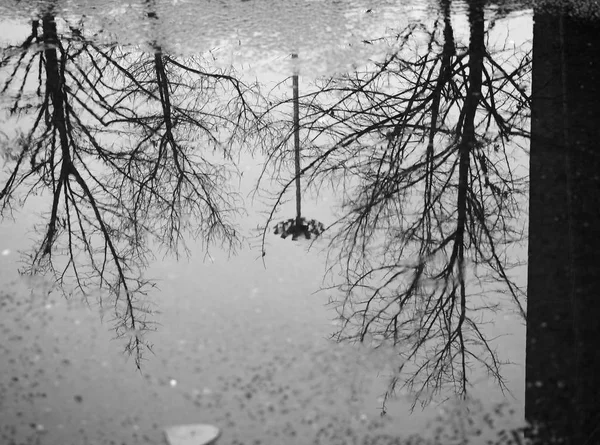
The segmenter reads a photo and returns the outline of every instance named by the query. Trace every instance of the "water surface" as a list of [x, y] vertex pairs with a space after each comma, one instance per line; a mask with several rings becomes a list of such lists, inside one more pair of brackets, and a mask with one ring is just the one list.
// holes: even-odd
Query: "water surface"
[[[109, 289], [95, 287], [94, 269], [86, 269], [85, 284], [79, 287], [71, 265], [86, 268], [86, 252], [53, 251], [54, 272], [23, 277], [16, 271], [28, 268], [27, 254], [40, 248], [52, 203], [52, 185], [27, 198], [19, 188], [13, 220], [7, 207], [0, 228], [3, 360], [0, 366], [0, 436], [8, 443], [40, 443], [141, 444], [162, 443], [162, 428], [173, 424], [212, 423], [223, 429], [222, 443], [370, 443], [378, 436], [386, 442], [415, 433], [432, 439], [437, 430], [426, 423], [434, 421], [451, 436], [458, 427], [462, 403], [452, 403], [458, 387], [443, 380], [439, 392], [400, 390], [386, 404], [386, 416], [380, 416], [384, 395], [402, 362], [403, 344], [372, 349], [379, 336], [351, 333], [349, 341], [330, 339], [343, 324], [336, 311], [345, 294], [338, 273], [343, 267], [330, 243], [341, 226], [333, 226], [315, 240], [290, 240], [272, 234], [275, 223], [293, 217], [296, 206], [291, 188], [280, 203], [276, 198], [293, 176], [290, 137], [292, 73], [300, 74], [305, 165], [354, 128], [341, 117], [362, 101], [342, 102], [348, 82], [328, 96], [316, 94], [320, 85], [371, 75], [393, 54], [428, 68], [428, 57], [441, 63], [450, 28], [453, 32], [452, 75], [457, 89], [468, 84], [469, 39], [473, 32], [466, 3], [340, 2], [189, 1], [87, 2], [19, 2], [0, 8], [8, 12], [2, 36], [6, 64], [0, 67], [0, 79], [17, 78], [2, 94], [3, 120], [4, 184], [19, 157], [19, 131], [26, 133], [36, 119], [25, 111], [9, 114], [24, 77], [22, 104], [36, 103], [36, 78], [23, 67], [13, 72], [20, 54], [33, 54], [34, 63], [49, 63], [48, 44], [32, 48], [20, 46], [30, 34], [33, 20], [54, 19], [61, 50], [96, 76], [84, 88], [75, 81], [81, 72], [65, 77], [73, 97], [95, 97], [91, 86], [128, 109], [111, 118], [101, 102], [66, 102], [91, 121], [106, 114], [94, 124], [95, 140], [108, 147], [132, 149], [138, 137], [156, 145], [180, 144], [216, 167], [210, 174], [229, 168], [230, 176], [210, 193], [230, 190], [229, 201], [241, 210], [227, 215], [237, 237], [231, 251], [221, 246], [222, 230], [209, 250], [202, 237], [220, 223], [202, 219], [209, 206], [198, 210], [199, 219], [180, 213], [187, 256], [179, 243], [179, 258], [147, 233], [147, 265], [140, 271], [157, 285], [136, 296], [148, 333], [122, 321], [121, 302]], [[502, 362], [503, 393], [493, 376], [473, 360], [469, 364], [469, 404], [484, 403], [470, 415], [485, 429], [484, 411], [506, 402], [496, 413], [501, 425], [519, 426], [523, 419], [525, 325], [520, 309], [506, 289], [488, 279], [475, 262], [466, 263], [471, 314]], [[532, 13], [525, 5], [486, 6], [484, 27], [487, 49], [506, 72], [517, 71], [520, 84], [498, 81], [510, 93], [496, 91], [499, 109], [518, 94], [529, 95], [527, 53], [531, 51]], [[527, 110], [523, 112], [522, 130], [502, 148], [516, 177], [524, 178], [511, 224], [522, 232], [519, 241], [497, 240], [510, 267], [510, 279], [521, 289], [525, 289], [526, 232]], [[282, 100], [268, 127], [289, 139], [278, 151], [253, 143], [258, 127], [231, 127], [217, 118], [240, 108], [230, 83], [206, 72], [244, 81], [248, 100], [261, 111]], [[302, 213], [329, 226], [344, 214], [361, 177], [349, 175], [305, 189]], [[170, 90], [175, 106], [207, 112], [191, 124], [173, 107], [171, 124], [165, 124], [165, 108], [121, 93], [134, 85], [151, 98], [165, 97], [154, 75], [157, 57], [169, 64]], [[448, 101], [435, 143], [445, 145], [455, 130], [447, 126], [460, 119], [464, 96], [447, 88]], [[382, 77], [373, 82], [373, 93], [408, 94], [415, 70], [404, 76]], [[83, 156], [74, 161], [101, 175], [105, 170], [86, 131], [77, 131]], [[406, 163], [416, 159], [427, 144], [416, 135], [426, 132], [430, 116], [406, 133]], [[398, 135], [392, 121], [359, 141], [367, 147], [384, 147]], [[142, 211], [154, 233], [165, 233], [164, 210], [159, 199]], [[188, 130], [205, 124], [222, 140], [216, 141]], [[373, 107], [362, 114], [360, 125], [390, 110]], [[126, 76], [107, 61], [108, 54], [132, 69]], [[477, 137], [493, 140], [498, 129], [492, 124]], [[64, 267], [72, 278], [58, 287], [54, 281]], [[330, 132], [320, 129], [319, 102], [329, 125]], [[487, 111], [482, 105], [476, 112], [483, 130]], [[370, 158], [369, 151], [359, 151], [350, 161]], [[221, 151], [231, 135], [236, 136], [225, 157]], [[409, 203], [418, 203], [423, 190], [417, 187]], [[509, 123], [514, 105], [501, 109]], [[131, 348], [142, 333], [145, 347]], [[166, 187], [163, 196], [175, 196], [177, 188]], [[418, 258], [418, 253], [407, 251], [403, 261]], [[381, 232], [374, 245], [390, 242]], [[497, 312], [477, 308], [496, 303]], [[55, 160], [65, 161], [65, 153], [55, 152]], [[132, 237], [129, 226], [121, 226], [122, 233]], [[435, 282], [423, 280], [424, 293]], [[35, 165], [29, 150], [25, 164]], [[455, 214], [440, 225], [453, 223]], [[421, 411], [420, 402], [431, 402]]]

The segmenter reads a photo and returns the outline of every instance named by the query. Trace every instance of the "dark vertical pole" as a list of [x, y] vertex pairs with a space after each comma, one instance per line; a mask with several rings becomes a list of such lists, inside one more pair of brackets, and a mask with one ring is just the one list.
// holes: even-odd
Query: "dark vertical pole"
[[532, 134], [530, 158], [530, 193], [526, 377], [526, 419], [539, 425], [539, 430], [533, 440], [534, 444], [552, 444], [575, 445], [600, 443], [600, 400], [597, 395], [600, 384], [598, 341], [600, 334], [600, 182], [600, 128], [597, 115], [600, 103], [600, 20], [581, 19], [536, 11], [534, 24], [532, 93]]
[[[296, 226], [299, 227], [301, 218], [301, 195], [300, 172], [300, 141], [299, 128], [300, 130], [299, 121], [299, 99], [298, 76], [296, 69], [293, 75], [293, 122], [294, 138], [295, 160], [295, 166], [296, 198]], [[293, 53], [291, 58], [295, 59], [299, 56]]]
[[540, 427], [534, 439], [534, 444], [551, 443], [553, 437], [568, 438], [572, 436], [574, 423], [572, 397], [575, 390], [573, 376], [568, 370], [573, 362], [572, 347], [574, 343], [574, 334], [570, 290], [571, 258], [567, 171], [566, 167], [569, 147], [565, 140], [565, 125], [567, 121], [564, 104], [564, 68], [562, 60], [565, 51], [558, 31], [561, 18], [549, 15], [536, 14], [534, 22], [534, 40], [532, 86], [532, 126], [531, 130], [528, 279], [526, 369], [526, 419]]

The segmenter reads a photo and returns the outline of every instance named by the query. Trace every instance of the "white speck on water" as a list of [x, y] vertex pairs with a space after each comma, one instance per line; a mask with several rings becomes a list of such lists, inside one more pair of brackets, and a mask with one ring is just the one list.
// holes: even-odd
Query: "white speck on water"
[[8, 249], [4, 249], [2, 252], [2, 255], [5, 256], [9, 255], [12, 252]]
[[36, 430], [41, 432], [42, 431], [46, 430], [45, 429], [44, 425], [40, 424], [37, 424], [36, 426]]
[[48, 310], [52, 309], [53, 305], [51, 303], [47, 303], [45, 306], [45, 309]]
[[535, 382], [535, 386], [539, 388], [543, 386], [543, 385], [542, 381], [539, 381], [539, 380]]
[[177, 381], [174, 379], [170, 379], [169, 383], [171, 387], [175, 387], [177, 385]]
[[77, 318], [74, 322], [75, 325], [80, 325], [81, 323], [82, 322], [78, 319]]
[[204, 387], [206, 388], [203, 388], [202, 392], [204, 395], [208, 395], [212, 394], [212, 390], [210, 388]]

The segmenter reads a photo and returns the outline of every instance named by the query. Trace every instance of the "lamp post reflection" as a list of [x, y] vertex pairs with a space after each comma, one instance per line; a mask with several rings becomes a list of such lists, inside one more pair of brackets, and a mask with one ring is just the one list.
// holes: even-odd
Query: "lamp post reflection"
[[[281, 236], [284, 239], [291, 235], [293, 241], [297, 240], [301, 235], [307, 239], [311, 239], [311, 235], [319, 236], [324, 230], [324, 225], [314, 219], [308, 220], [302, 216], [301, 209], [301, 185], [300, 181], [301, 171], [300, 163], [299, 106], [299, 99], [298, 76], [297, 71], [293, 74], [293, 117], [294, 139], [295, 166], [296, 204], [296, 217], [279, 222], [274, 229], [274, 233]], [[298, 58], [297, 54], [292, 54], [293, 59]]]

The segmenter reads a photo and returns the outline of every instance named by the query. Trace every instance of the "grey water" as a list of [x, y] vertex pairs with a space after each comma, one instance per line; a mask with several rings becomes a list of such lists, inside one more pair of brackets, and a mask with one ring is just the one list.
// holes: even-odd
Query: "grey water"
[[[294, 193], [287, 190], [281, 203], [275, 199], [293, 174], [290, 151], [280, 151], [281, 163], [272, 165], [269, 151], [249, 150], [243, 137], [234, 143], [234, 171], [227, 184], [240, 211], [231, 214], [239, 242], [231, 249], [201, 240], [205, 226], [183, 215], [183, 225], [201, 236], [182, 235], [187, 251], [170, 252], [148, 234], [147, 264], [140, 273], [156, 284], [140, 295], [139, 308], [148, 312], [147, 346], [140, 355], [125, 350], [141, 333], [134, 329], [118, 330], [120, 304], [108, 288], [85, 284], [85, 294], [72, 279], [59, 282], [61, 271], [88, 265], [85, 250], [73, 255], [66, 248], [53, 250], [54, 268], [23, 275], [44, 237], [52, 204], [52, 185], [27, 196], [26, 181], [14, 193], [14, 201], [3, 207], [0, 228], [0, 441], [9, 444], [161, 444], [165, 426], [192, 423], [211, 423], [224, 431], [219, 443], [257, 444], [284, 443], [390, 443], [415, 434], [434, 443], [466, 437], [478, 430], [520, 427], [524, 421], [525, 385], [525, 321], [514, 299], [496, 282], [488, 282], [475, 261], [466, 265], [471, 315], [500, 359], [503, 388], [476, 359], [482, 345], [473, 340], [474, 359], [468, 364], [468, 399], [456, 393], [461, 371], [439, 371], [444, 383], [436, 390], [399, 389], [387, 400], [390, 381], [406, 379], [430, 343], [403, 368], [404, 344], [389, 345], [388, 338], [376, 349], [380, 336], [368, 334], [362, 343], [335, 337], [344, 321], [337, 315], [345, 290], [334, 285], [343, 279], [335, 237], [337, 225], [312, 240], [284, 238], [272, 233], [275, 222], [295, 217]], [[291, 72], [299, 74], [300, 95], [312, 93], [329, 77], [371, 69], [400, 47], [402, 31], [412, 27], [410, 40], [416, 64], [430, 50], [427, 29], [443, 29], [442, 2], [352, 2], [186, 1], [80, 2], [7, 2], [2, 7], [0, 81], [25, 74], [11, 71], [32, 28], [32, 21], [52, 11], [60, 35], [74, 36], [79, 26], [89, 41], [108, 52], [131, 51], [130, 57], [152, 57], [157, 51], [181, 61], [201, 53], [215, 71], [234, 66], [236, 75], [262, 92], [272, 102], [291, 95]], [[532, 49], [533, 13], [529, 5], [504, 3], [485, 6], [486, 44], [507, 52], [500, 58], [507, 72], [516, 68], [509, 50], [523, 54]], [[525, 179], [513, 222], [521, 231], [520, 239], [503, 246], [502, 255], [511, 265], [510, 278], [521, 290], [527, 287], [527, 186], [529, 141], [525, 135], [516, 135], [505, 148], [515, 175]], [[2, 187], [7, 184], [18, 158], [18, 137], [34, 124], [34, 116], [9, 111], [21, 83], [19, 79], [2, 92]], [[348, 210], [349, 190], [361, 183], [359, 178], [348, 178], [348, 189], [341, 190], [336, 183], [307, 187], [302, 198], [303, 214], [330, 226]], [[451, 19], [457, 59], [467, 52], [469, 41], [469, 4], [451, 1]], [[278, 109], [272, 128], [291, 126], [290, 101]], [[106, 136], [100, 128], [97, 138], [112, 147], [130, 139], [124, 130]], [[303, 129], [312, 149], [331, 142], [338, 132], [312, 137]], [[27, 75], [24, 102], [35, 101], [36, 77]], [[382, 81], [374, 91], [390, 92], [402, 87], [400, 80]], [[218, 144], [207, 146], [205, 157], [219, 166]], [[149, 206], [150, 226], [165, 215]], [[455, 72], [457, 89], [469, 73], [465, 69]], [[461, 112], [449, 105], [445, 119], [458, 119]], [[59, 51], [76, 56], [65, 37]], [[487, 411], [499, 418], [492, 428], [484, 419]], [[83, 279], [93, 283], [97, 277], [87, 269]], [[381, 143], [371, 134], [364, 145]], [[112, 81], [107, 71], [102, 81], [106, 87]], [[34, 166], [28, 151], [24, 167]], [[526, 310], [526, 299], [519, 293], [521, 308]], [[422, 282], [424, 292], [436, 283]], [[315, 119], [312, 130], [319, 132], [319, 119]], [[417, 159], [416, 147], [406, 160]], [[530, 84], [518, 86], [530, 95]], [[80, 146], [89, 155], [94, 146]], [[391, 136], [380, 133], [380, 140], [391, 140]], [[194, 106], [211, 108], [200, 100]], [[475, 428], [464, 419], [475, 418]], [[408, 250], [404, 259], [416, 258]], [[288, 56], [300, 54], [296, 63]], [[479, 308], [494, 304], [495, 310]]]

